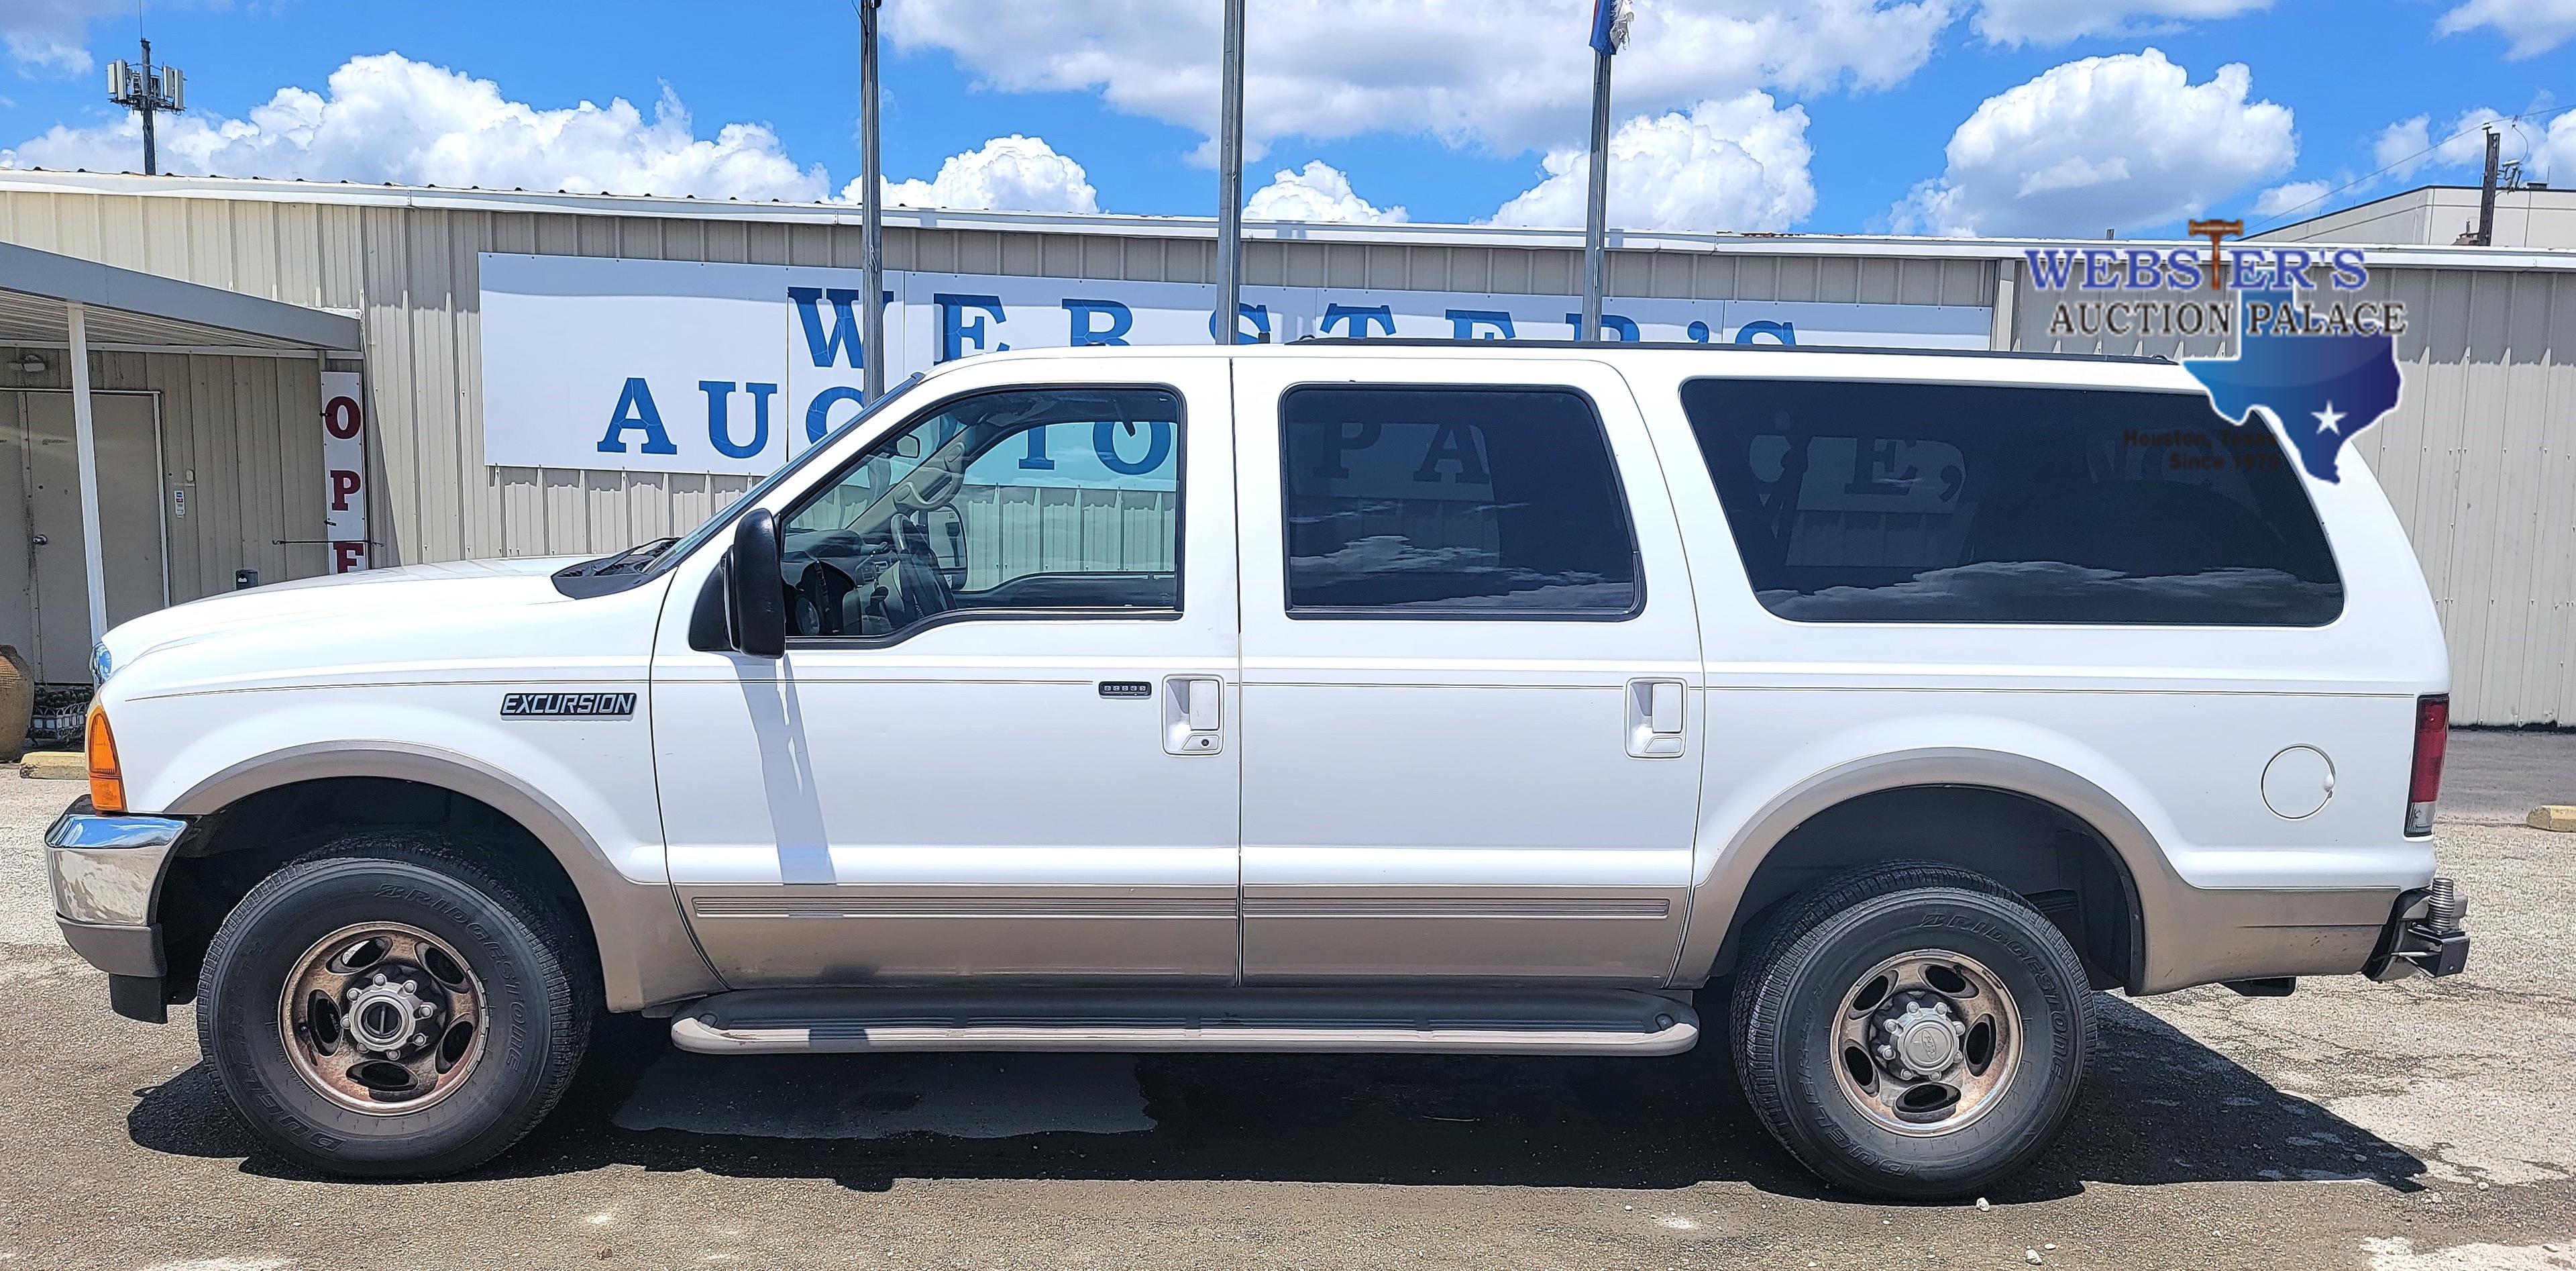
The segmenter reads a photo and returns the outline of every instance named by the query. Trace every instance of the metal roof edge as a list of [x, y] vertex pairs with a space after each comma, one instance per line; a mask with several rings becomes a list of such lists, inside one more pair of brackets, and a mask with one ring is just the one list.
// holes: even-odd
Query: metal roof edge
[[150, 273], [126, 269], [0, 241], [0, 290], [117, 311], [171, 319], [334, 351], [361, 349], [361, 323], [355, 318]]
[[[760, 202], [673, 197], [316, 182], [254, 178], [162, 176], [0, 168], [0, 190], [246, 201], [295, 202], [436, 210], [661, 218], [707, 218], [761, 223], [859, 225], [860, 211], [856, 204]], [[1613, 250], [1812, 257], [1873, 256], [2001, 262], [2020, 260], [2026, 250], [2208, 248], [2205, 239], [1966, 238], [1885, 234], [1730, 233], [1612, 229], [1609, 236]], [[1369, 225], [1247, 221], [1246, 240], [1402, 246], [1471, 246], [1579, 251], [1582, 230], [1420, 222]], [[884, 215], [889, 226], [919, 230], [971, 230], [1214, 239], [1214, 217], [984, 211], [888, 207]], [[2301, 243], [2302, 247], [2355, 246], [2370, 251], [2372, 264], [2469, 269], [2576, 270], [2576, 251], [2365, 244]]]

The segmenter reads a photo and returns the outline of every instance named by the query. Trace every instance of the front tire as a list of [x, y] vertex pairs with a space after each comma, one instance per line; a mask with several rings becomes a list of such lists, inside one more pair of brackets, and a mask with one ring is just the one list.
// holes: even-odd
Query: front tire
[[552, 1109], [571, 1080], [585, 1049], [599, 994], [576, 928], [538, 886], [437, 836], [409, 832], [351, 835], [287, 866], [257, 885], [228, 916], [210, 945], [200, 978], [197, 1016], [201, 1047], [229, 1101], [267, 1146], [317, 1171], [350, 1176], [433, 1176], [466, 1170], [513, 1146]]
[[1761, 930], [1738, 977], [1731, 1012], [1736, 1067], [1749, 1103], [1766, 1130], [1806, 1168], [1832, 1183], [1868, 1195], [1913, 1201], [1967, 1194], [2024, 1169], [2051, 1144], [2073, 1108], [2092, 1043], [2091, 993], [2081, 962], [2062, 933], [2019, 896], [1984, 876], [1932, 863], [1895, 862], [1841, 876], [1794, 900]]

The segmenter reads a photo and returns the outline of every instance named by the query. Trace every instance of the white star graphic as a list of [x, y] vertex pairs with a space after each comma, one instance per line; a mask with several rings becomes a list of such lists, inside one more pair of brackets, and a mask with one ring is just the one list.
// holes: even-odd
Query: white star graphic
[[2346, 417], [2345, 413], [2335, 411], [2330, 399], [2323, 410], [2313, 413], [2318, 423], [2320, 432], [2329, 433], [2340, 433], [2339, 425], [2341, 420]]

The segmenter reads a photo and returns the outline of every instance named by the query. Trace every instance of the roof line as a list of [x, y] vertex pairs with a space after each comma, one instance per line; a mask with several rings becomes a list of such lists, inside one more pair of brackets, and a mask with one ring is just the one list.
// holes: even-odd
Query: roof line
[[0, 241], [0, 290], [132, 314], [180, 321], [333, 351], [362, 349], [360, 322], [355, 318], [155, 274], [120, 268]]
[[[498, 212], [657, 218], [708, 218], [761, 223], [859, 225], [861, 213], [856, 204], [763, 202], [516, 190], [509, 191], [221, 177], [154, 176], [0, 168], [0, 191], [11, 190]], [[1812, 257], [1895, 256], [1996, 262], [2020, 260], [2031, 249], [2208, 249], [2207, 240], [1991, 238], [1612, 229], [1608, 237], [1613, 250]], [[1468, 246], [1575, 251], [1584, 243], [1581, 229], [1423, 223], [1369, 225], [1247, 221], [1243, 229], [1247, 241], [1406, 246]], [[885, 223], [899, 229], [1082, 233], [1201, 240], [1216, 236], [1214, 217], [976, 211], [886, 208]], [[2576, 270], [2576, 252], [2355, 244], [2370, 249], [2374, 263], [2425, 267]]]

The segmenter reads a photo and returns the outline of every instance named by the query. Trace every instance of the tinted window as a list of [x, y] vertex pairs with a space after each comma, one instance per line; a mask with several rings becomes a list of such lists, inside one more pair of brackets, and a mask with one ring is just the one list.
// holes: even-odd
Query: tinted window
[[2228, 424], [2200, 395], [2075, 389], [1722, 380], [1690, 382], [1682, 397], [1754, 590], [1768, 610], [1789, 620], [2308, 626], [2331, 622], [2342, 609], [2342, 588], [2325, 536], [2292, 464], [2269, 429]]
[[1286, 393], [1282, 404], [1288, 607], [1292, 613], [1618, 618], [1634, 613], [1641, 603], [1634, 539], [1600, 420], [1586, 397], [1569, 390], [1414, 388], [1302, 388]]
[[791, 595], [790, 630], [798, 636], [888, 637], [937, 618], [969, 612], [1176, 610], [1179, 606], [1180, 418], [1178, 397], [1165, 390], [1069, 388], [983, 394], [943, 406], [877, 443], [865, 458], [790, 514], [784, 526], [784, 567]]

